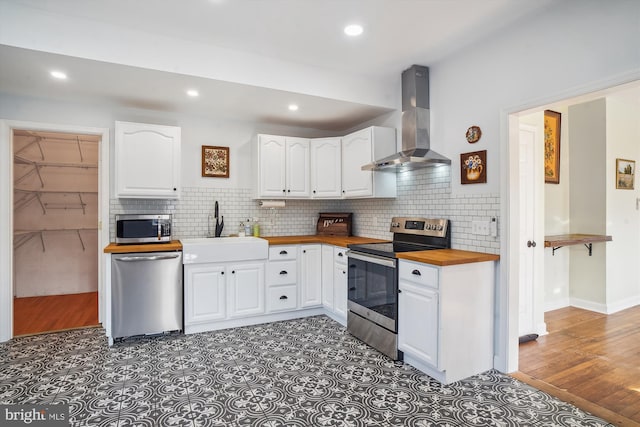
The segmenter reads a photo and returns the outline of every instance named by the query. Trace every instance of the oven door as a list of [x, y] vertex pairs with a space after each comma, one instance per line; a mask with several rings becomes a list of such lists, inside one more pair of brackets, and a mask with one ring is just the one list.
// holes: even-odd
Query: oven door
[[393, 258], [386, 258], [350, 250], [348, 254], [348, 306], [349, 310], [393, 332], [397, 332], [398, 299], [397, 272], [397, 260]]

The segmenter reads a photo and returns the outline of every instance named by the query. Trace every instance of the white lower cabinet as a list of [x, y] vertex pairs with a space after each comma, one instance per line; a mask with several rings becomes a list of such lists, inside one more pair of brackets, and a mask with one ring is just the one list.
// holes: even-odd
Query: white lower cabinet
[[334, 247], [330, 245], [322, 245], [321, 262], [321, 266], [322, 270], [321, 274], [322, 288], [322, 306], [328, 310], [333, 311], [334, 301], [333, 293], [334, 281]]
[[185, 299], [185, 324], [197, 323], [221, 320], [226, 318], [226, 290], [225, 269], [224, 265], [206, 264], [204, 265], [189, 265], [184, 267]]
[[298, 247], [294, 245], [290, 246], [277, 246], [270, 246], [269, 251], [269, 260], [267, 264], [267, 276], [266, 280], [267, 290], [267, 311], [268, 313], [298, 309]]
[[252, 316], [261, 314], [265, 312], [264, 262], [251, 262], [230, 264], [220, 263], [190, 264], [184, 266], [185, 300], [185, 333], [195, 332], [191, 326], [246, 316]]
[[265, 309], [264, 284], [264, 263], [253, 263], [249, 264], [235, 264], [227, 267], [227, 275], [229, 295], [228, 304], [229, 310], [228, 314], [229, 318], [256, 315], [264, 313]]
[[333, 283], [333, 312], [336, 316], [336, 320], [346, 326], [347, 314], [348, 280], [348, 269], [346, 252], [347, 248], [338, 247], [334, 247], [334, 260]]
[[404, 352], [404, 361], [446, 384], [460, 380], [493, 368], [493, 345], [494, 273], [495, 266], [493, 261], [438, 267], [410, 261], [399, 260], [398, 348]]
[[322, 300], [322, 245], [320, 244], [313, 244], [309, 245], [300, 245], [300, 278], [299, 282], [300, 296], [300, 307], [307, 307], [322, 306]]

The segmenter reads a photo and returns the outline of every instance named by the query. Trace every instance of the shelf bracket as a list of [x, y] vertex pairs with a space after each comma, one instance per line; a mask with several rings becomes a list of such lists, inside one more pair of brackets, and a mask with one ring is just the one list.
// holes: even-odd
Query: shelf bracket
[[85, 251], [85, 246], [79, 229], [77, 230], [76, 230], [78, 237], [82, 246], [83, 251]]
[[[591, 256], [592, 256], [592, 243], [585, 243], [584, 245], [588, 250], [588, 255]], [[552, 247], [552, 256], [556, 255], [555, 254], [555, 251], [563, 247], [564, 246], [559, 246], [555, 247]]]
[[78, 149], [79, 151], [81, 162], [84, 162], [83, 155], [80, 142], [79, 136], [76, 136], [76, 140]]
[[592, 243], [587, 243], [589, 244], [584, 244], [584, 245], [588, 250], [588, 255], [591, 256], [592, 256]]

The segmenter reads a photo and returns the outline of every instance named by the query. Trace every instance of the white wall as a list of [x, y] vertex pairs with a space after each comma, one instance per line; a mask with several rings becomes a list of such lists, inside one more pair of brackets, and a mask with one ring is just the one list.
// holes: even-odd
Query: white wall
[[616, 158], [640, 161], [640, 90], [629, 93], [608, 96], [606, 100], [606, 119], [607, 123], [606, 134], [607, 143], [606, 164], [606, 234], [611, 235], [614, 241], [607, 243], [606, 262], [607, 266], [606, 279], [606, 312], [614, 312], [640, 303], [640, 221], [637, 201], [640, 194], [637, 177], [634, 190], [616, 189], [615, 180]]
[[[607, 150], [606, 127], [606, 102], [604, 97], [596, 100], [569, 107], [569, 137], [573, 142], [570, 146], [569, 154], [573, 165], [570, 171], [570, 233], [604, 235], [606, 231], [606, 154]], [[588, 255], [587, 249], [581, 244], [567, 247], [571, 255], [570, 272], [572, 306], [601, 311], [606, 301], [606, 276], [607, 266], [606, 261], [607, 243], [594, 244], [592, 256]]]

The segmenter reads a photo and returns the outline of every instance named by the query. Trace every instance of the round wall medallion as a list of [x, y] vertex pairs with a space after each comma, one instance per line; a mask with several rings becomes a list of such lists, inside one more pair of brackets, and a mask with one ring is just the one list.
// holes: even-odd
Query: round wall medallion
[[480, 138], [482, 134], [480, 127], [476, 126], [472, 126], [467, 129], [466, 136], [466, 138], [469, 143], [473, 143], [477, 142]]

